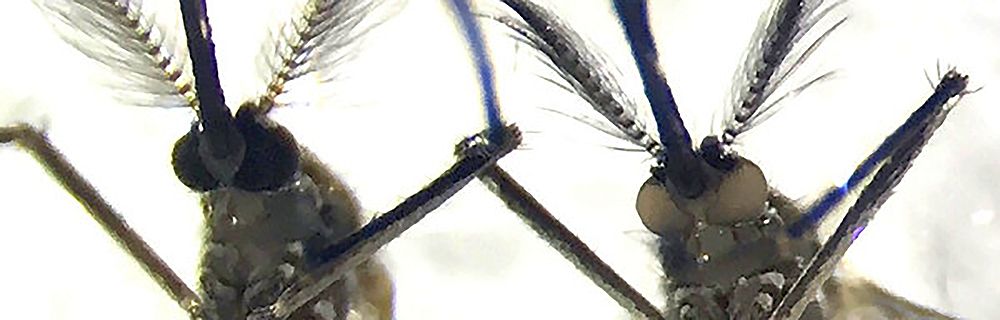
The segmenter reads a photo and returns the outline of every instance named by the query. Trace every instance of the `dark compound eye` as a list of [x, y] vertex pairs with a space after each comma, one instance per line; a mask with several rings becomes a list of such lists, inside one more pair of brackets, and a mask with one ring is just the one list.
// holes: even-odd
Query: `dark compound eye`
[[276, 190], [291, 181], [299, 167], [299, 158], [298, 145], [289, 131], [285, 128], [275, 123], [258, 116], [254, 108], [241, 107], [235, 118], [236, 126], [243, 136], [246, 143], [246, 150], [243, 162], [235, 175], [234, 186], [244, 190], [251, 191]]
[[[203, 147], [199, 148], [206, 138], [206, 134], [195, 126], [175, 144], [173, 154], [173, 165], [175, 173], [180, 181], [194, 191], [207, 191], [226, 186], [230, 186], [249, 191], [275, 190], [290, 182], [298, 169], [299, 165], [298, 146], [291, 134], [283, 127], [258, 116], [255, 108], [241, 107], [232, 123], [235, 132], [226, 137], [228, 143], [239, 146], [241, 155], [235, 165], [235, 169], [230, 165], [219, 165], [220, 161], [213, 161]], [[227, 176], [231, 177], [230, 182], [226, 183]], [[230, 141], [237, 139], [243, 141]]]
[[213, 176], [205, 166], [198, 153], [198, 148], [199, 142], [197, 125], [194, 125], [190, 131], [179, 139], [175, 144], [172, 154], [172, 164], [175, 174], [183, 184], [194, 191], [202, 192], [218, 188], [220, 183], [218, 179]]

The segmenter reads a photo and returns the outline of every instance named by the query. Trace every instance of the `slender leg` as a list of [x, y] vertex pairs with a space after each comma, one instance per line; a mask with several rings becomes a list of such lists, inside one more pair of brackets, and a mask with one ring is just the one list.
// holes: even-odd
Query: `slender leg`
[[949, 100], [964, 93], [967, 85], [967, 77], [954, 71], [949, 71], [936, 87], [934, 93], [892, 134], [861, 164], [845, 185], [832, 191], [815, 204], [803, 219], [792, 225], [789, 231], [792, 235], [801, 234], [802, 228], [811, 227], [851, 190], [870, 176], [872, 181], [864, 186], [859, 197], [851, 207], [835, 231], [814, 256], [807, 267], [789, 289], [772, 313], [772, 319], [797, 319], [822, 285], [832, 274], [834, 268], [846, 252], [857, 235], [873, 217], [880, 206], [891, 195], [891, 191], [900, 181], [918, 154], [942, 122], [951, 108], [948, 104]]
[[199, 298], [124, 220], [74, 168], [50, 142], [43, 133], [27, 125], [16, 125], [9, 127], [0, 127], [0, 144], [13, 143], [23, 148], [35, 158], [51, 176], [55, 178], [66, 191], [82, 204], [94, 220], [99, 223], [120, 246], [141, 265], [146, 272], [185, 310], [193, 316], [198, 314], [201, 302]]
[[510, 126], [504, 130], [505, 135], [501, 142], [490, 141], [487, 137], [493, 136], [491, 129], [460, 143], [455, 152], [459, 157], [455, 164], [426, 187], [406, 199], [390, 211], [380, 215], [360, 229], [338, 243], [318, 253], [315, 270], [311, 275], [304, 277], [286, 289], [271, 306], [255, 310], [248, 319], [260, 320], [269, 319], [286, 319], [299, 308], [316, 297], [337, 280], [369, 259], [376, 251], [424, 218], [429, 212], [437, 208], [485, 169], [494, 165], [497, 161], [515, 148], [521, 142], [520, 133], [516, 127]]
[[[590, 250], [591, 249], [563, 225], [503, 170], [498, 165], [490, 165], [477, 176], [513, 211], [534, 231], [607, 293], [623, 307], [636, 315], [651, 319], [664, 319], [655, 307]], [[481, 31], [468, 2], [461, 0], [450, 1], [451, 7], [464, 34], [472, 57], [477, 69], [489, 126], [497, 129], [502, 128], [498, 103], [496, 99], [492, 68]], [[506, 2], [508, 6], [516, 9], [540, 11], [540, 8], [528, 2]]]
[[561, 223], [515, 180], [500, 167], [496, 165], [488, 168], [478, 176], [498, 197], [543, 239], [547, 242], [622, 306], [634, 314], [643, 316], [648, 319], [664, 319], [658, 309], [628, 283], [600, 258], [584, 243], [574, 234]]
[[[394, 298], [395, 290], [388, 268], [378, 259], [368, 259], [352, 272], [358, 281], [358, 287], [364, 302], [374, 309], [369, 313], [361, 313], [374, 315], [374, 319], [389, 320], [393, 319], [395, 307]], [[324, 186], [336, 191], [327, 193], [332, 199], [331, 203], [336, 203], [339, 207], [333, 212], [349, 212], [355, 216], [351, 225], [353, 229], [359, 225], [357, 218], [361, 211], [358, 201], [354, 198], [342, 179], [333, 174], [319, 158], [305, 147], [300, 145], [302, 171], [308, 175], [318, 185]], [[341, 234], [345, 234], [354, 230], [344, 230]], [[306, 310], [299, 310], [299, 314]]]

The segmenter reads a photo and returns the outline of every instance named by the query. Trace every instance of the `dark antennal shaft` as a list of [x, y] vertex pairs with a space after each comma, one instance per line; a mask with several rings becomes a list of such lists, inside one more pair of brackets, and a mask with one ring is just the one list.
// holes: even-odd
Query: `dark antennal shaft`
[[629, 41], [632, 53], [644, 84], [645, 93], [651, 106], [654, 117], [656, 121], [661, 142], [667, 149], [667, 154], [673, 154], [683, 150], [690, 150], [692, 146], [690, 136], [685, 127], [681, 118], [670, 88], [658, 63], [659, 55], [649, 27], [648, 14], [645, 1], [615, 1], [615, 8], [623, 28]]
[[204, 0], [181, 0], [180, 4], [188, 47], [195, 77], [195, 85], [199, 102], [199, 114], [202, 122], [206, 129], [228, 123], [231, 117], [228, 109], [225, 104], [223, 93], [219, 80], [217, 63], [215, 55], [214, 44], [211, 39], [211, 28], [208, 21]]
[[649, 26], [647, 5], [645, 1], [630, 1], [616, 0], [614, 4], [617, 15], [629, 41], [631, 50], [643, 82], [646, 95], [652, 109], [653, 116], [657, 124], [659, 140], [665, 149], [666, 159], [667, 177], [682, 195], [689, 197], [697, 197], [706, 189], [705, 174], [702, 169], [701, 160], [694, 154], [690, 136], [681, 118], [670, 88], [658, 63], [658, 53]]
[[243, 160], [246, 150], [246, 142], [237, 128], [229, 109], [226, 105], [220, 84], [214, 46], [211, 40], [211, 28], [208, 21], [204, 0], [180, 0], [184, 26], [195, 79], [195, 85], [198, 101], [198, 126], [193, 126], [186, 144], [178, 145], [196, 149], [187, 152], [195, 152], [200, 160], [191, 162], [202, 163], [215, 182], [225, 185], [229, 185]]

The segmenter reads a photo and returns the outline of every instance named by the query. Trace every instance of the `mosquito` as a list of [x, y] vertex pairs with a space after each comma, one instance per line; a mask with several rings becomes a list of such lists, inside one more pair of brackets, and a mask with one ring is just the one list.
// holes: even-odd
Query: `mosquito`
[[[774, 1], [761, 21], [734, 87], [733, 105], [719, 130], [694, 147], [658, 63], [658, 54], [650, 30], [644, 1], [615, 1], [615, 8], [628, 39], [651, 106], [657, 132], [651, 135], [636, 117], [635, 103], [623, 95], [615, 75], [601, 69], [601, 51], [582, 42], [580, 36], [547, 8], [527, 1], [503, 1], [519, 18], [496, 16], [489, 17], [512, 29], [523, 41], [539, 51], [547, 64], [568, 83], [568, 87], [606, 117], [612, 128], [603, 128], [586, 118], [577, 119], [638, 146], [656, 159], [651, 176], [640, 190], [636, 206], [644, 226], [659, 237], [657, 250], [665, 274], [663, 291], [668, 293], [666, 315], [671, 318], [795, 318], [840, 317], [874, 308], [884, 316], [947, 318], [942, 313], [908, 302], [872, 285], [850, 285], [827, 281], [843, 254], [896, 186], [919, 152], [955, 105], [951, 100], [967, 94], [967, 78], [951, 69], [941, 76], [931, 96], [856, 169], [847, 182], [824, 193], [821, 197], [805, 206], [787, 198], [768, 183], [760, 167], [738, 154], [734, 147], [738, 138], [773, 114], [775, 104], [832, 75], [826, 72], [779, 96], [774, 93], [845, 19], [840, 19], [808, 41], [806, 34], [841, 3]], [[632, 293], [606, 286], [619, 280], [603, 275], [591, 277], [625, 308], [650, 319], [660, 315]], [[844, 201], [852, 204], [828, 241], [817, 240], [816, 225]], [[498, 188], [497, 194], [519, 213], [545, 211], [535, 200], [526, 201], [523, 189], [516, 195]], [[570, 252], [576, 249], [553, 243], [554, 247]], [[581, 264], [604, 264], [600, 260]], [[853, 295], [866, 298], [841, 298]]]
[[224, 97], [205, 1], [181, 0], [180, 5], [187, 51], [178, 49], [143, 15], [141, 3], [126, 1], [45, 2], [39, 5], [62, 23], [77, 29], [85, 39], [70, 42], [86, 55], [110, 68], [123, 68], [120, 75], [142, 91], [124, 93], [155, 99], [137, 100], [156, 106], [173, 103], [194, 110], [197, 116], [174, 145], [171, 155], [174, 174], [182, 184], [201, 195], [206, 224], [205, 240], [199, 270], [197, 292], [189, 287], [168, 264], [133, 230], [85, 178], [80, 175], [38, 128], [22, 124], [0, 128], [0, 142], [17, 145], [37, 159], [38, 163], [76, 199], [107, 232], [192, 319], [392, 319], [395, 309], [393, 284], [385, 266], [371, 255], [440, 205], [483, 170], [518, 144], [517, 128], [492, 126], [489, 130], [462, 140], [455, 151], [459, 159], [442, 175], [392, 209], [362, 226], [359, 206], [345, 183], [328, 169], [310, 150], [297, 142], [289, 130], [267, 117], [291, 83], [345, 57], [330, 54], [356, 38], [359, 24], [376, 3], [311, 1], [303, 6], [301, 17], [292, 21], [265, 62], [269, 70], [265, 94], [242, 104], [233, 116]]
[[[436, 283], [425, 288], [420, 294], [429, 296], [432, 292], [434, 297], [439, 299], [427, 299], [426, 303], [431, 304], [442, 301], [450, 301], [455, 303], [442, 303], [438, 306], [433, 306], [437, 310], [441, 310], [439, 314], [451, 315], [454, 318], [466, 318], [474, 316], [481, 318], [501, 318], [510, 318], [503, 315], [517, 314], [531, 318], [538, 318], [541, 310], [533, 309], [530, 307], [521, 310], [524, 306], [511, 304], [513, 299], [519, 299], [525, 296], [532, 297], [539, 292], [550, 292], [559, 294], [553, 296], [555, 300], [549, 300], [539, 304], [551, 307], [550, 309], [556, 309], [553, 305], [564, 305], [556, 300], [563, 300], [563, 297], [573, 297], [575, 287], [569, 286], [552, 285], [547, 282], [541, 282], [534, 280], [533, 285], [529, 287], [525, 287], [523, 291], [501, 298], [494, 295], [480, 295], [479, 292], [495, 293], [498, 282], [492, 282], [487, 285], [478, 285], [473, 287], [474, 291], [449, 290], [443, 288], [449, 288], [447, 284]], [[563, 310], [563, 312], [570, 311], [574, 314], [590, 315], [589, 318], [607, 318], [600, 316], [595, 316], [595, 313], [587, 313], [592, 311], [592, 307], [589, 300], [572, 300], [567, 304], [573, 306], [572, 310]], [[538, 256], [531, 256], [533, 265], [532, 273], [549, 266], [545, 261], [553, 261], [541, 259], [535, 260]], [[473, 303], [465, 304], [451, 298], [461, 296], [468, 296]], [[475, 311], [469, 311], [469, 313], [449, 313], [464, 307]], [[468, 210], [461, 213], [464, 216], [473, 216], [480, 219], [483, 215], [471, 215]], [[543, 254], [551, 254], [551, 249], [544, 247]], [[445, 250], [438, 244], [432, 248], [439, 250]], [[487, 310], [498, 311], [485, 314], [481, 310]], [[546, 280], [553, 277], [553, 274], [545, 274]], [[517, 281], [512, 277], [504, 280], [505, 282], [510, 281]], [[518, 163], [506, 162], [504, 167]], [[478, 214], [487, 209], [477, 208]], [[454, 268], [446, 271], [442, 271], [442, 273], [453, 272]], [[84, 221], [80, 224], [88, 223], [92, 225], [92, 221]], [[463, 197], [456, 197], [451, 200], [464, 200], [462, 199], [455, 199]], [[495, 256], [498, 252], [489, 252]], [[525, 151], [524, 154], [529, 154], [531, 151]], [[57, 276], [54, 273], [46, 276]], [[429, 318], [445, 318], [441, 316]], [[561, 314], [557, 309], [555, 314]], [[497, 310], [498, 307], [506, 310]], [[469, 106], [464, 106], [461, 108], [469, 108]], [[543, 170], [541, 173], [549, 173]], [[562, 209], [556, 213], [562, 213]], [[573, 229], [578, 232], [584, 231]], [[289, 128], [295, 130], [290, 125]], [[453, 212], [458, 210], [448, 210]], [[593, 286], [588, 283], [587, 286]], [[176, 235], [169, 235], [172, 237]], [[401, 317], [405, 319], [408, 317]]]

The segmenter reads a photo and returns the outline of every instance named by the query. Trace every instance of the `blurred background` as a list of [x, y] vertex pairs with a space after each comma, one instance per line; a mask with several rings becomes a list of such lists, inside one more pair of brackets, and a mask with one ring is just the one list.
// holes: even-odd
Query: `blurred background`
[[[841, 265], [841, 275], [866, 278], [905, 298], [961, 318], [988, 319], [1000, 314], [1000, 281], [993, 268], [1000, 261], [999, 172], [993, 159], [1000, 156], [996, 84], [1000, 79], [1000, 4], [990, 1], [855, 1], [848, 2], [835, 16], [850, 16], [802, 68], [802, 78], [834, 70], [837, 76], [784, 103], [779, 113], [741, 138], [741, 152], [761, 166], [771, 183], [794, 199], [809, 199], [829, 185], [840, 184], [863, 158], [927, 98], [938, 75], [951, 66], [970, 76], [971, 87], [984, 89], [962, 99]], [[462, 39], [441, 1], [389, 1], [369, 18], [382, 24], [371, 32], [333, 82], [300, 81], [286, 98], [289, 105], [272, 113], [352, 187], [369, 217], [385, 212], [429, 182], [453, 162], [452, 148], [461, 138], [484, 128], [475, 76]], [[0, 41], [6, 44], [0, 54], [0, 126], [23, 122], [47, 129], [53, 142], [189, 284], [195, 285], [202, 216], [196, 195], [177, 182], [168, 163], [172, 145], [188, 128], [194, 113], [184, 108], [154, 108], [123, 105], [108, 84], [122, 80], [65, 44], [31, 2], [0, 3]], [[525, 226], [479, 183], [475, 181], [378, 254], [392, 270], [397, 292], [398, 319], [629, 318], [620, 307]], [[515, 45], [499, 25], [486, 23], [505, 118], [526, 130], [525, 146], [499, 162], [563, 222], [653, 302], [662, 305], [664, 294], [656, 283], [661, 274], [650, 250], [651, 237], [634, 214], [634, 198], [652, 163], [644, 153], [613, 151], [607, 146], [628, 146], [578, 122], [538, 108], [588, 112], [585, 102], [540, 77], [552, 78], [527, 47]], [[185, 315], [27, 154], [7, 146], [0, 148], [0, 264], [0, 308], [14, 319], [185, 319]], [[712, 118], [726, 108], [732, 77], [767, 1], [651, 1], [652, 23], [662, 55], [661, 61], [691, 134], [698, 139], [713, 130]], [[228, 2], [208, 1], [224, 91], [231, 107], [253, 97], [262, 89], [255, 63], [268, 31], [291, 16], [292, 5], [257, 1]], [[627, 48], [607, 1], [553, 1], [548, 2], [578, 31], [607, 52], [610, 67], [635, 80]], [[169, 34], [180, 34], [174, 1], [150, 2], [150, 11]], [[624, 92], [642, 101], [639, 84], [626, 81]]]

